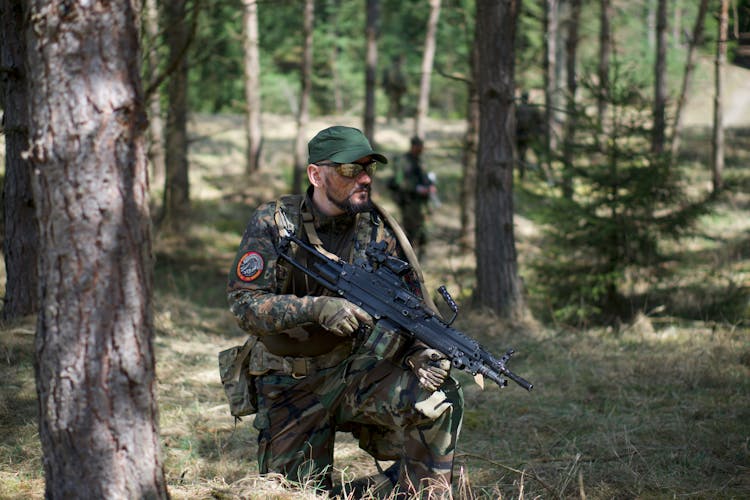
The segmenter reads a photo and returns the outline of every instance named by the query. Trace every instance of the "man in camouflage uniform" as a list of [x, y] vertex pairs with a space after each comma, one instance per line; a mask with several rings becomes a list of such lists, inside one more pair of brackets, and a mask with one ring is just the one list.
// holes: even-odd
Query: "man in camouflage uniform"
[[[383, 336], [393, 341], [384, 357], [365, 347], [358, 332], [378, 332], [379, 325], [363, 310], [344, 299], [332, 295], [300, 271], [278, 258], [277, 246], [282, 236], [292, 234], [320, 249], [351, 262], [364, 256], [365, 248], [372, 240], [386, 241], [389, 254], [414, 261], [415, 269], [403, 279], [414, 292], [424, 297], [422, 276], [408, 243], [393, 220], [370, 200], [370, 190], [376, 163], [387, 163], [386, 157], [373, 151], [365, 136], [357, 129], [335, 125], [318, 133], [309, 143], [308, 175], [311, 185], [305, 195], [287, 196], [260, 206], [250, 218], [229, 277], [228, 296], [230, 307], [242, 328], [260, 339], [250, 354], [250, 372], [254, 374], [259, 408], [253, 425], [258, 429], [258, 457], [260, 473], [277, 472], [294, 481], [317, 480], [322, 488], [331, 489], [335, 431], [350, 431], [358, 438], [361, 446], [378, 460], [396, 460], [387, 475], [403, 495], [429, 490], [431, 496], [449, 496], [454, 451], [462, 419], [463, 399], [460, 387], [449, 374], [450, 362], [439, 352], [417, 343], [408, 343], [397, 333]], [[297, 248], [293, 258], [308, 266], [308, 254]]]
[[543, 115], [539, 108], [529, 102], [529, 96], [528, 92], [524, 91], [521, 96], [521, 101], [516, 110], [516, 139], [518, 159], [519, 177], [524, 179], [527, 163], [526, 156], [529, 149], [531, 148], [535, 155], [536, 161], [539, 162], [540, 154], [540, 146], [543, 140], [545, 127]]
[[421, 156], [424, 148], [422, 139], [415, 136], [411, 138], [409, 151], [405, 153], [396, 166], [394, 175], [389, 184], [389, 188], [394, 192], [394, 198], [401, 211], [403, 228], [411, 243], [417, 251], [421, 259], [427, 242], [427, 234], [425, 225], [426, 213], [431, 196], [436, 196], [437, 188], [423, 168]]

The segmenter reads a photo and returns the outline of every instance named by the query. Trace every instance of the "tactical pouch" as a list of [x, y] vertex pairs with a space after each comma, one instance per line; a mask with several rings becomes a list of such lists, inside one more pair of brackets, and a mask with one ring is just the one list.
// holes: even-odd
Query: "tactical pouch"
[[257, 396], [253, 378], [248, 369], [249, 356], [250, 352], [257, 342], [257, 337], [251, 336], [244, 345], [230, 348], [219, 353], [218, 358], [221, 382], [228, 400], [231, 414], [235, 417], [247, 416], [257, 412]]
[[372, 352], [376, 356], [381, 359], [393, 359], [399, 355], [408, 342], [406, 336], [402, 335], [397, 327], [385, 320], [380, 320], [369, 333], [363, 342], [362, 347]]

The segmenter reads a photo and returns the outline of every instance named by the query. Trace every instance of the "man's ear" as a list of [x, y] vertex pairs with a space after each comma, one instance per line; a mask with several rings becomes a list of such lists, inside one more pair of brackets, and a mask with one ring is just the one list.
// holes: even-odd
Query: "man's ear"
[[309, 164], [307, 167], [307, 173], [309, 181], [314, 187], [322, 187], [323, 183], [323, 178], [322, 167], [314, 164]]

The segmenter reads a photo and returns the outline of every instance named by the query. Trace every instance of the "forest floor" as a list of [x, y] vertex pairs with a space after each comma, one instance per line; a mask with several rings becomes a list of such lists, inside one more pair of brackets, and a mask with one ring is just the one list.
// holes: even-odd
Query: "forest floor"
[[[559, 324], [508, 325], [490, 315], [466, 308], [456, 325], [499, 354], [512, 345], [518, 352], [510, 367], [536, 385], [530, 394], [515, 386], [481, 389], [462, 373], [457, 374], [465, 393], [466, 411], [457, 453], [455, 491], [456, 498], [750, 498], [750, 124], [738, 123], [727, 132], [727, 192], [710, 215], [703, 217], [693, 234], [673, 249], [674, 270], [667, 279], [651, 284], [655, 301], [632, 321], [617, 327], [581, 329]], [[243, 336], [227, 308], [224, 291], [227, 273], [251, 209], [284, 191], [295, 127], [290, 117], [265, 116], [264, 169], [250, 179], [243, 175], [243, 130], [240, 116], [194, 116], [191, 126], [191, 195], [194, 210], [189, 231], [178, 237], [155, 233], [155, 338], [161, 435], [166, 476], [173, 499], [319, 498], [312, 489], [287, 486], [281, 479], [257, 475], [256, 434], [250, 417], [234, 424], [218, 380], [217, 351], [242, 343]], [[33, 361], [34, 320], [30, 319], [0, 327], [0, 482], [0, 498], [44, 498], [44, 484], [37, 427]], [[443, 204], [429, 218], [431, 240], [424, 263], [430, 290], [445, 282], [460, 304], [470, 296], [475, 274], [472, 253], [458, 246], [458, 176], [463, 122], [438, 120], [427, 123], [425, 163], [438, 173]], [[532, 176], [518, 183], [516, 235], [521, 275], [525, 275], [528, 257], [544, 252], [541, 228], [531, 221], [534, 208], [522, 194], [525, 183], [541, 182]], [[711, 142], [704, 124], [690, 123], [682, 159], [695, 191], [705, 193], [711, 182], [707, 165]], [[345, 481], [377, 471], [374, 464], [349, 435], [339, 433], [335, 456], [334, 480]], [[378, 123], [377, 142], [391, 156], [407, 149], [410, 123]], [[334, 123], [359, 126], [355, 117], [315, 118], [308, 129], [313, 132]], [[393, 207], [383, 188], [380, 200]]]

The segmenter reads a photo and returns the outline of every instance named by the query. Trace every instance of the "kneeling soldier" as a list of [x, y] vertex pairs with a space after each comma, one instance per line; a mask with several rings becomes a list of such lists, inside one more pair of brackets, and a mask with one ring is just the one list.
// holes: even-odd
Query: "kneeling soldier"
[[[323, 252], [351, 262], [363, 257], [368, 242], [386, 241], [389, 254], [410, 261], [414, 270], [403, 278], [410, 288], [434, 308], [424, 285], [415, 255], [397, 222], [372, 201], [370, 193], [376, 163], [387, 163], [385, 156], [375, 152], [360, 130], [336, 125], [319, 132], [309, 143], [308, 176], [311, 185], [305, 195], [288, 195], [260, 206], [249, 221], [229, 277], [228, 296], [231, 309], [243, 329], [259, 339], [251, 351], [249, 364], [257, 395], [258, 458], [260, 473], [277, 472], [294, 481], [318, 480], [322, 488], [331, 490], [335, 431], [351, 431], [359, 440], [360, 446], [378, 460], [396, 460], [385, 474], [402, 495], [449, 496], [455, 448], [463, 414], [463, 395], [456, 381], [449, 375], [450, 363], [442, 353], [413, 342], [397, 332], [385, 332], [365, 311], [342, 298], [338, 298], [278, 257], [277, 245], [282, 237], [292, 234]], [[306, 262], [305, 252], [297, 250], [295, 260]]]

